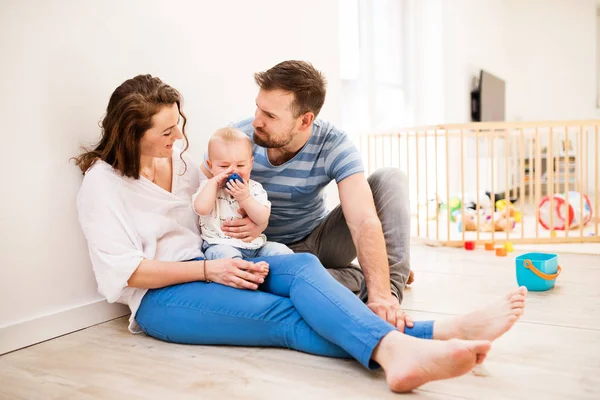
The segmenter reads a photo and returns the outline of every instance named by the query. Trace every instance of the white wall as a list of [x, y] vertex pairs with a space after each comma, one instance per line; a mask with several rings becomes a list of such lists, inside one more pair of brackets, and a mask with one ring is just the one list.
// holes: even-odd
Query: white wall
[[548, 120], [594, 118], [598, 115], [595, 108], [596, 55], [596, 0], [591, 0], [505, 0], [506, 57], [510, 62], [510, 73], [507, 90], [507, 119], [512, 120]]
[[[0, 353], [28, 343], [19, 340], [17, 327], [26, 328], [29, 321], [48, 321], [44, 316], [62, 313], [101, 300], [97, 292], [84, 240], [76, 218], [75, 198], [82, 176], [68, 158], [78, 153], [79, 144], [95, 142], [99, 137], [98, 122], [102, 117], [111, 93], [124, 80], [140, 73], [157, 75], [183, 93], [188, 120], [192, 154], [201, 157], [209, 134], [216, 128], [253, 113], [256, 90], [252, 74], [285, 59], [307, 59], [328, 76], [329, 90], [322, 116], [334, 120], [338, 114], [339, 82], [337, 48], [336, 1], [307, 0], [297, 7], [276, 0], [232, 1], [63, 1], [47, 2], [14, 0], [0, 2], [0, 112], [5, 150], [1, 163], [3, 191], [0, 219], [2, 226], [0, 246]], [[28, 341], [41, 340], [64, 331], [37, 324], [38, 335]], [[84, 323], [99, 322], [113, 314], [106, 312]]]

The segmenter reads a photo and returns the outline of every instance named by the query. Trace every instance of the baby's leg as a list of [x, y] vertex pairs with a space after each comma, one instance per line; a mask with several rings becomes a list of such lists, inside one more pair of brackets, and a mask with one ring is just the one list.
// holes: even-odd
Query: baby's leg
[[242, 255], [239, 249], [229, 245], [219, 244], [210, 245], [204, 249], [204, 255], [207, 260], [212, 260], [226, 258], [242, 258]]
[[279, 255], [290, 254], [294, 253], [290, 248], [283, 244], [275, 242], [267, 242], [264, 246], [258, 249], [258, 254], [254, 257], [265, 257]]

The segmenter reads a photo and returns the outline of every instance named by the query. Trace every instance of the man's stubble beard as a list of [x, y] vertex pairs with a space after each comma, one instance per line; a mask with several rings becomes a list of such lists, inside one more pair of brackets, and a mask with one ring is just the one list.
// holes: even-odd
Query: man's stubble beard
[[[290, 143], [293, 139], [294, 135], [290, 133], [289, 135], [289, 139], [285, 141], [275, 141], [267, 139], [265, 140], [258, 136], [256, 133], [257, 130], [255, 129], [253, 136], [254, 143], [258, 145], [259, 146], [267, 148], [280, 148], [285, 146]], [[259, 131], [262, 133], [266, 135], [268, 135], [262, 131]]]

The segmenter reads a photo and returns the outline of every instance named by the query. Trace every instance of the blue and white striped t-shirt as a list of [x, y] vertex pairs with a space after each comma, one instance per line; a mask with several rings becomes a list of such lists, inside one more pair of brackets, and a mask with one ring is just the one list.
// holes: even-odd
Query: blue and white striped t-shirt
[[[345, 133], [337, 129], [330, 123], [318, 119], [314, 121], [312, 134], [305, 146], [289, 161], [279, 166], [273, 166], [268, 159], [266, 148], [253, 144], [254, 163], [251, 178], [260, 183], [267, 192], [272, 207], [268, 226], [265, 232], [268, 240], [288, 244], [305, 238], [316, 228], [327, 215], [324, 187], [334, 179], [337, 183], [354, 174], [364, 171], [359, 151]], [[254, 129], [252, 125], [253, 117], [233, 125], [249, 136], [252, 141]]]

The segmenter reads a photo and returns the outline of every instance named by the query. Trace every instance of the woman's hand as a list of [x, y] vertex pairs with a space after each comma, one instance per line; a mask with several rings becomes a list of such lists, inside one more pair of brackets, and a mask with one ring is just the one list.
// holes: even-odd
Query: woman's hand
[[232, 259], [222, 259], [206, 261], [206, 274], [205, 279], [214, 282], [227, 286], [242, 289], [256, 290], [260, 284], [264, 283], [264, 278], [268, 275], [269, 267], [267, 263], [263, 261], [255, 263], [236, 258]]

